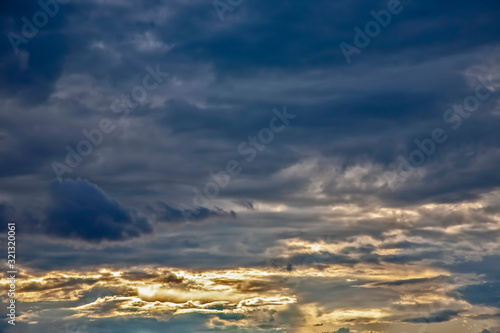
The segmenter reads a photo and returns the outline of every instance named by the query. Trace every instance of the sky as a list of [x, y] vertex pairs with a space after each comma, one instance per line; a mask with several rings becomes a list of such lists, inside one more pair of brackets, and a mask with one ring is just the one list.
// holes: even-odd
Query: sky
[[[307, 333], [500, 333], [500, 3], [496, 0], [457, 1], [403, 0], [130, 0], [3, 1], [0, 7], [0, 228], [0, 248], [8, 259], [8, 222], [15, 224], [15, 296], [9, 296], [8, 261], [2, 260], [2, 318], [0, 332], [31, 333], [278, 332]], [[15, 302], [15, 321], [7, 316], [12, 298]]]

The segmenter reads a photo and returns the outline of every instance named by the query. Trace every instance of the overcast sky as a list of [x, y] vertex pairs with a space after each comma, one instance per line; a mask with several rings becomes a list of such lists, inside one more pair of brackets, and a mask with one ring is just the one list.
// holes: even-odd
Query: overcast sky
[[[128, 333], [178, 332], [403, 333], [500, 333], [500, 3], [496, 0], [459, 1], [401, 0], [243, 0], [41, 0], [3, 2], [0, 11], [0, 229], [6, 235], [8, 220], [16, 220], [17, 325], [8, 325], [4, 309], [1, 332]], [[8, 280], [1, 281], [3, 305], [7, 303]], [[0, 244], [7, 254], [6, 237], [1, 237]]]

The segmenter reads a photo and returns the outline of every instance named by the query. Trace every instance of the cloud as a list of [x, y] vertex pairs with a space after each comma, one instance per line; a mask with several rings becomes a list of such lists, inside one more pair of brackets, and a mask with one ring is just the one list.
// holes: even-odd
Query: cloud
[[226, 218], [228, 217], [235, 218], [237, 214], [233, 211], [228, 212], [216, 206], [213, 210], [205, 207], [201, 207], [182, 209], [176, 209], [167, 204], [163, 202], [159, 201], [158, 204], [158, 208], [152, 208], [155, 212], [156, 218], [159, 222], [176, 223], [194, 221], [201, 221], [208, 220], [212, 218]]
[[406, 318], [405, 322], [414, 323], [436, 323], [448, 321], [456, 317], [460, 312], [461, 311], [447, 310], [443, 310], [445, 311], [441, 311], [433, 313], [428, 316], [424, 317], [419, 317], [407, 319]]
[[240, 206], [248, 209], [249, 210], [254, 210], [255, 208], [255, 203], [251, 200], [235, 200], [237, 201], [232, 201], [236, 204]]
[[24, 24], [23, 17], [27, 18], [31, 23], [34, 14], [43, 10], [35, 1], [21, 0], [15, 3], [7, 4], [0, 11], [0, 18], [7, 23], [0, 26], [0, 30], [5, 37], [0, 40], [0, 83], [5, 88], [1, 91], [3, 95], [20, 97], [23, 102], [31, 105], [45, 101], [53, 90], [55, 83], [63, 71], [63, 59], [68, 53], [69, 35], [64, 31], [68, 15], [75, 9], [72, 3], [61, 5], [57, 14], [49, 18], [46, 25], [40, 28], [34, 37], [28, 39], [27, 43], [22, 43], [18, 46], [20, 51], [16, 53], [7, 35], [12, 33], [23, 38], [22, 29]]
[[47, 218], [43, 224], [46, 233], [52, 235], [63, 238], [73, 238], [95, 243], [107, 240], [112, 241], [125, 240], [153, 232], [152, 228], [146, 219], [137, 216], [135, 212], [124, 207], [116, 200], [107, 196], [105, 192], [95, 185], [85, 180], [68, 180], [63, 182], [53, 181], [50, 187], [50, 195], [53, 203], [47, 208]]
[[13, 208], [9, 204], [4, 202], [0, 202], [0, 221], [2, 222], [0, 225], [0, 230], [5, 231], [3, 230], [7, 230], [7, 222], [8, 222], [14, 218], [14, 212]]

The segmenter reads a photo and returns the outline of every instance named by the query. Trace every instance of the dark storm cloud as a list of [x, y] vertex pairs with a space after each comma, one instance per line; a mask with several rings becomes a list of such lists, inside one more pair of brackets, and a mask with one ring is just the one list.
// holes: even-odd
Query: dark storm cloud
[[436, 323], [448, 321], [452, 319], [457, 317], [460, 312], [461, 311], [459, 311], [447, 310], [443, 311], [436, 312], [426, 317], [422, 317], [412, 318], [405, 320], [405, 322], [418, 323]]
[[440, 277], [428, 278], [412, 279], [406, 280], [402, 280], [387, 282], [380, 282], [375, 284], [375, 285], [380, 286], [396, 286], [413, 285], [426, 284], [430, 282], [453, 282], [453, 279], [450, 278], [445, 276], [438, 276]]
[[[0, 220], [3, 221], [10, 221], [14, 219], [14, 215], [13, 206], [12, 208], [9, 204], [0, 202]], [[4, 226], [6, 225], [2, 224], [1, 228], [6, 227]]]
[[233, 211], [227, 212], [222, 209], [217, 207], [213, 210], [203, 207], [196, 207], [193, 209], [177, 209], [172, 207], [167, 204], [159, 201], [157, 207], [152, 208], [155, 212], [156, 218], [159, 222], [176, 223], [192, 221], [201, 221], [206, 220], [212, 218], [223, 218], [228, 217], [235, 218], [237, 214]]
[[100, 242], [106, 240], [124, 240], [152, 232], [152, 228], [146, 219], [139, 217], [133, 212], [120, 205], [116, 200], [107, 196], [101, 189], [87, 181], [75, 181], [69, 180], [62, 182], [55, 181], [51, 184], [50, 191], [52, 203], [47, 210], [47, 220], [43, 222], [45, 230], [48, 234], [60, 237], [81, 239], [91, 242]]
[[[238, 8], [238, 13], [221, 23], [210, 5], [199, 2], [188, 5], [176, 2], [161, 4], [146, 2], [137, 3], [133, 12], [127, 4], [78, 3], [85, 16], [68, 10], [72, 23], [88, 27], [84, 33], [77, 29], [70, 43], [71, 56], [67, 58], [65, 74], [85, 74], [122, 92], [130, 89], [129, 82], [136, 80], [145, 65], [158, 62], [184, 83], [164, 88], [171, 97], [153, 109], [146, 106], [131, 115], [135, 132], [173, 131], [172, 135], [164, 134], [165, 141], [156, 142], [139, 134], [133, 142], [111, 138], [105, 144], [113, 147], [111, 154], [96, 168], [80, 167], [81, 176], [123, 191], [125, 186], [133, 186], [136, 193], [147, 191], [144, 180], [149, 172], [169, 168], [160, 178], [172, 173], [181, 176], [180, 180], [191, 185], [202, 184], [208, 172], [219, 167], [241, 140], [259, 130], [275, 103], [290, 103], [290, 110], [301, 114], [300, 119], [271, 144], [245, 172], [249, 177], [241, 188], [230, 187], [221, 196], [239, 200], [249, 198], [288, 200], [288, 194], [302, 189], [288, 179], [286, 190], [283, 183], [268, 182], [265, 187], [250, 188], [246, 183], [269, 175], [298, 162], [308, 154], [340, 157], [345, 169], [364, 159], [378, 162], [387, 167], [399, 153], [409, 153], [413, 148], [413, 141], [441, 122], [441, 116], [448, 103], [463, 97], [469, 90], [459, 71], [477, 62], [480, 55], [486, 56], [499, 28], [494, 21], [477, 17], [492, 17], [498, 5], [492, 2], [481, 4], [462, 3], [454, 6], [441, 5], [456, 16], [473, 11], [481, 14], [446, 22], [443, 34], [431, 33], [422, 26], [433, 26], [442, 13], [440, 5], [429, 10], [423, 3], [412, 3], [358, 56], [359, 63], [347, 68], [337, 44], [353, 37], [355, 24], [361, 26], [371, 18], [369, 11], [385, 8], [385, 2], [342, 3], [312, 3], [295, 1], [270, 7], [264, 2], [252, 2]], [[390, 203], [403, 204], [432, 200], [451, 201], [469, 198], [499, 184], [494, 168], [498, 161], [492, 156], [482, 161], [465, 161], [460, 169], [468, 174], [481, 173], [482, 177], [460, 177], [449, 169], [464, 155], [437, 152], [436, 161], [425, 166], [430, 171], [421, 183], [412, 183], [396, 191], [365, 191], [359, 194], [378, 195]], [[53, 161], [55, 144], [46, 139], [40, 144], [32, 138], [17, 149], [19, 156], [34, 156], [30, 163], [12, 156], [5, 174], [36, 173], [39, 167]], [[499, 140], [496, 134], [497, 120], [485, 116], [466, 125], [476, 129], [453, 139], [454, 144], [463, 145], [489, 137], [488, 144], [494, 146]], [[88, 128], [90, 122], [70, 114], [83, 106], [76, 98], [73, 105], [67, 105], [62, 119], [67, 120], [76, 134], [81, 130], [71, 122], [78, 120], [81, 128]], [[458, 25], [469, 26], [466, 34], [422, 55], [420, 47], [445, 40]], [[196, 166], [183, 169], [172, 165], [166, 166], [167, 156], [175, 156], [180, 163]], [[163, 142], [182, 137], [184, 145], [167, 148]], [[118, 184], [107, 174], [124, 176], [135, 181]], [[382, 57], [403, 57], [389, 66]], [[334, 197], [338, 189], [327, 186], [324, 192]], [[80, 138], [68, 136], [66, 144], [77, 142]], [[143, 154], [155, 161], [145, 165]], [[60, 156], [64, 157], [64, 145], [59, 145]], [[163, 191], [182, 192], [177, 187]], [[159, 120], [151, 127], [150, 118]], [[280, 24], [287, 19], [295, 24]], [[184, 20], [187, 15], [198, 20]], [[118, 12], [121, 20], [112, 19]], [[135, 135], [124, 132], [121, 137]], [[395, 141], [406, 143], [402, 148]], [[104, 89], [96, 85], [91, 90]], [[201, 134], [206, 142], [198, 141]], [[252, 68], [260, 68], [258, 75]]]
[[474, 319], [479, 319], [477, 320], [488, 319], [493, 319], [500, 318], [500, 313], [495, 313], [497, 314], [486, 314], [474, 316], [471, 317]]
[[255, 209], [254, 204], [255, 203], [251, 200], [238, 200], [233, 202], [238, 205], [246, 208], [250, 210], [254, 210]]
[[[213, 62], [220, 73], [225, 74], [243, 73], [247, 74], [256, 68], [260, 70], [277, 68], [290, 71], [307, 68], [311, 69], [345, 65], [345, 60], [339, 48], [339, 42], [352, 42], [355, 33], [353, 29], [356, 25], [363, 28], [368, 21], [373, 20], [369, 10], [379, 11], [388, 7], [386, 1], [331, 2], [315, 2], [293, 1], [270, 6], [264, 1], [255, 1], [238, 7], [238, 14], [231, 15], [223, 22], [214, 22], [213, 17], [205, 15], [198, 10], [189, 14], [197, 13], [200, 20], [193, 22], [186, 22], [179, 19], [170, 21], [173, 26], [182, 25], [185, 29], [185, 42], [174, 52], [190, 56], [193, 62], [201, 59]], [[499, 26], [493, 23], [495, 19], [495, 12], [499, 10], [499, 5], [492, 0], [478, 5], [472, 2], [462, 2], [456, 5], [441, 2], [439, 6], [429, 6], [430, 2], [401, 1], [405, 6], [404, 11], [392, 20], [390, 24], [355, 60], [366, 63], [395, 61], [399, 52], [406, 54], [405, 60], [416, 61], [437, 57], [468, 48], [477, 47], [497, 41]], [[457, 20], [442, 20], [443, 10], [451, 15]], [[455, 32], [465, 25], [469, 28], [458, 38]], [[167, 29], [163, 36], [172, 38], [180, 36]], [[440, 33], [435, 33], [438, 21]], [[472, 13], [481, 11], [482, 15], [472, 15]], [[431, 49], [428, 45], [440, 45]], [[204, 26], [212, 29], [203, 31]], [[421, 48], [425, 48], [425, 52], [420, 52]], [[418, 48], [419, 52], [411, 53]], [[185, 7], [186, 11], [193, 8]]]
[[[71, 3], [63, 5], [55, 5], [60, 8], [55, 15], [49, 16], [46, 24], [39, 27], [32, 25], [38, 32], [33, 38], [24, 38], [23, 30], [26, 25], [24, 18], [33, 25], [33, 15], [38, 12], [45, 13], [40, 6], [37, 1], [21, 0], [20, 1], [3, 3], [0, 7], [0, 18], [2, 22], [0, 29], [2, 36], [0, 40], [0, 83], [3, 87], [2, 94], [19, 97], [24, 102], [31, 104], [43, 102], [52, 91], [54, 83], [62, 72], [63, 68], [64, 57], [68, 54], [68, 35], [64, 30], [66, 19], [73, 11], [74, 7]], [[8, 37], [12, 33], [18, 37], [12, 37], [12, 44]], [[28, 28], [28, 36], [33, 35]], [[22, 38], [25, 42], [17, 43]]]

